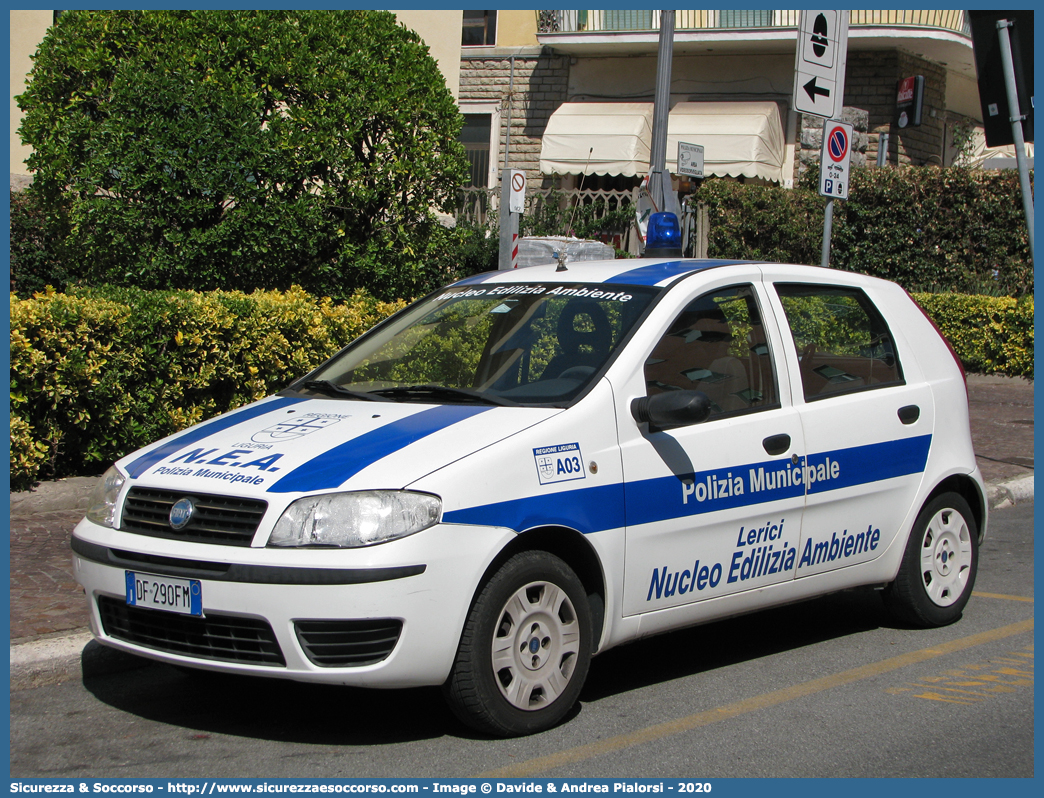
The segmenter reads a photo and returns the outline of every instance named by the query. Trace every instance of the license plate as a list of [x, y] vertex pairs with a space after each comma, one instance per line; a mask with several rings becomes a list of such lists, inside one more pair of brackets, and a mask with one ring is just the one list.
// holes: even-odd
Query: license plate
[[202, 595], [200, 580], [155, 575], [126, 571], [126, 603], [130, 606], [142, 607], [195, 616], [202, 616]]

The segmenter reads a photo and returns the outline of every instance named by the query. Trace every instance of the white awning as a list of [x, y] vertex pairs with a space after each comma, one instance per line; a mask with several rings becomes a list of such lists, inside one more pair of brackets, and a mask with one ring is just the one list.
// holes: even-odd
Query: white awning
[[[669, 113], [666, 161], [667, 169], [676, 174], [677, 141], [702, 145], [705, 149], [705, 175], [759, 178], [782, 184], [785, 153], [784, 133], [777, 104], [771, 101], [679, 102]], [[542, 140], [540, 171], [545, 174], [645, 175], [649, 169], [653, 108], [652, 103], [565, 103], [552, 114]]]
[[677, 146], [679, 141], [704, 146], [704, 175], [757, 177], [782, 184], [785, 148], [784, 135], [777, 103], [770, 101], [724, 101], [720, 102], [682, 102], [674, 106], [669, 115], [666, 160], [668, 170], [677, 173]]
[[540, 163], [540, 171], [545, 174], [586, 174], [635, 176], [647, 173], [649, 165], [653, 104], [649, 103], [565, 103], [552, 114], [542, 139]]

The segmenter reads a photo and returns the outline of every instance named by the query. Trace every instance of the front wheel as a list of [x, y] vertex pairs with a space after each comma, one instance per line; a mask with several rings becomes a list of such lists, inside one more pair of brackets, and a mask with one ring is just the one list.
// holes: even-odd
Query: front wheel
[[498, 736], [516, 736], [542, 731], [558, 723], [575, 704], [589, 669], [592, 646], [592, 620], [586, 593], [575, 573], [560, 559], [546, 552], [530, 551], [512, 556], [481, 590], [467, 617], [452, 672], [443, 690], [455, 714], [472, 728]]
[[977, 571], [978, 549], [978, 528], [970, 507], [964, 498], [954, 493], [946, 493], [935, 498], [922, 508], [915, 522], [897, 578], [884, 590], [884, 598], [890, 610], [900, 619], [921, 627], [933, 627], [946, 625], [959, 619], [971, 595]]

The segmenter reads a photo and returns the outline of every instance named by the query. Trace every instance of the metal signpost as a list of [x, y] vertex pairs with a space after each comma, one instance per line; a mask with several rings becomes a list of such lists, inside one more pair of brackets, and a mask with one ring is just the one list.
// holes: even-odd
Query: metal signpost
[[504, 270], [517, 268], [519, 219], [524, 212], [526, 181], [525, 173], [521, 170], [503, 169], [501, 181], [501, 196], [500, 251], [498, 269]]
[[824, 118], [824, 125], [819, 194], [828, 198], [825, 213], [821, 266], [828, 267], [834, 199], [846, 199], [848, 194], [852, 133], [853, 127], [835, 118], [842, 116], [847, 55], [849, 12], [845, 10], [804, 10], [800, 15], [796, 53], [793, 104], [796, 111]]
[[1006, 90], [1010, 114], [1009, 118], [1015, 150], [1027, 228], [1030, 257], [1034, 258], [1034, 206], [1025, 152], [1025, 143], [1023, 123], [1026, 117], [1021, 111], [1019, 101], [1009, 31], [1013, 23], [1006, 19], [997, 21], [996, 25], [1001, 49]]
[[668, 116], [670, 108], [670, 90], [675, 20], [675, 10], [660, 11], [660, 30], [659, 34], [652, 131], [650, 146], [650, 167], [648, 188], [652, 203], [657, 212], [664, 211], [678, 213], [677, 195], [672, 191], [671, 175], [666, 168], [666, 159]]
[[848, 197], [853, 126], [847, 123], [836, 120], [828, 120], [824, 125], [824, 131], [820, 162], [821, 166], [820, 175], [819, 194], [828, 198], [825, 215], [821, 262], [822, 267], [828, 267], [832, 229], [833, 199], [847, 199]]
[[1034, 62], [1033, 55], [1034, 13], [1032, 9], [1022, 10], [982, 10], [965, 12], [970, 20], [985, 139], [988, 147], [1014, 145], [1030, 249], [1030, 256], [1034, 258], [1034, 204], [1024, 143], [1034, 141]]

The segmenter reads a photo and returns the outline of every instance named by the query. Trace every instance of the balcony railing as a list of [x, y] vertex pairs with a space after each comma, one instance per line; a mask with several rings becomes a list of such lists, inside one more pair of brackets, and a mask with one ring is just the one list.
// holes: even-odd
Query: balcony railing
[[[659, 14], [651, 10], [554, 10], [538, 12], [538, 33], [575, 33], [646, 32], [657, 31], [659, 27]], [[796, 28], [799, 23], [799, 10], [680, 10], [676, 12], [675, 31], [738, 29], [761, 29]], [[924, 27], [941, 29], [970, 36], [970, 25], [963, 10], [851, 10], [850, 15], [850, 27]]]

